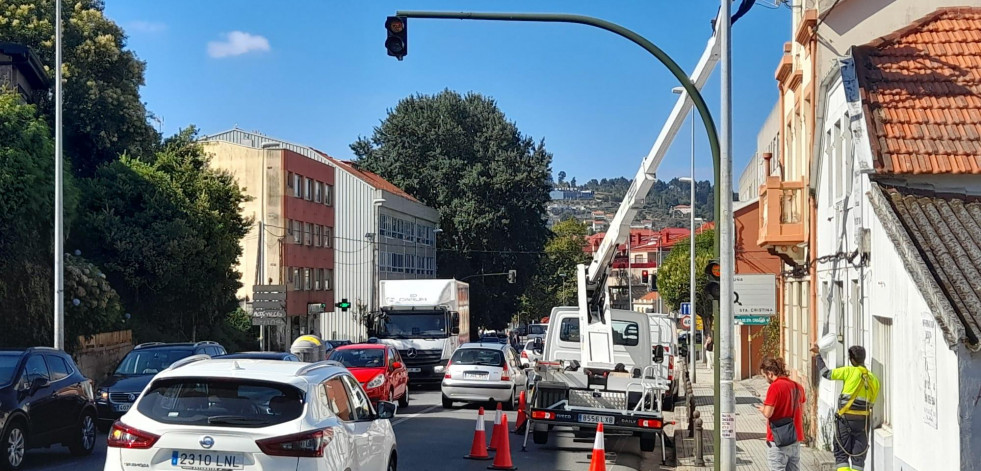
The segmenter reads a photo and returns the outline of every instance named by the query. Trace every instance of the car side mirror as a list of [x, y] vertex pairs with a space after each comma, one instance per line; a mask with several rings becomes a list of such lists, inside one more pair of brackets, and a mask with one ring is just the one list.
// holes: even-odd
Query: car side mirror
[[664, 348], [660, 345], [655, 345], [653, 353], [653, 359], [654, 363], [661, 364], [664, 360]]
[[35, 392], [48, 384], [47, 380], [41, 377], [36, 377], [38, 378], [34, 378], [30, 384], [30, 391]]
[[380, 419], [391, 419], [395, 417], [398, 408], [397, 404], [391, 402], [385, 401], [379, 401], [377, 405], [377, 417]]
[[451, 315], [451, 322], [452, 326], [458, 329], [460, 324], [460, 314], [457, 312], [452, 312]]
[[398, 369], [403, 367], [401, 366], [403, 366], [401, 362], [396, 361], [391, 363], [391, 365], [393, 369]]
[[459, 326], [457, 325], [456, 325], [451, 328], [451, 334], [456, 335], [458, 335], [460, 332]]

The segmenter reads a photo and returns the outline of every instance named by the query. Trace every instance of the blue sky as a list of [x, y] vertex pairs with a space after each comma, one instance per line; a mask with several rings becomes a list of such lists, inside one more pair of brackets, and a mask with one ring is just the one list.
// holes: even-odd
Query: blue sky
[[[225, 0], [176, 0], [163, 2], [106, 0], [106, 13], [128, 33], [128, 47], [147, 63], [146, 84], [141, 93], [150, 110], [162, 118], [165, 135], [194, 123], [206, 134], [237, 127], [316, 147], [338, 158], [352, 158], [349, 143], [372, 130], [400, 98], [416, 93], [433, 94], [447, 88], [461, 92], [474, 91], [492, 97], [523, 133], [541, 140], [554, 155], [553, 173], [563, 170], [582, 183], [591, 178], [632, 177], [652, 145], [675, 100], [673, 77], [644, 50], [613, 34], [583, 25], [409, 19], [409, 52], [403, 63], [385, 55], [384, 19], [398, 9], [415, 10], [557, 12], [591, 15], [621, 24], [652, 40], [690, 73], [704, 49], [719, 2], [715, 0], [578, 1], [455, 1], [417, 0], [356, 2]], [[767, 9], [775, 0], [763, 0], [733, 28], [733, 73], [734, 179], [738, 176], [755, 149], [756, 134], [778, 97], [773, 73], [790, 34], [790, 9]], [[686, 123], [657, 173], [662, 179], [688, 175], [690, 129]], [[697, 178], [710, 179], [711, 164], [701, 124], [697, 125]], [[718, 69], [702, 91], [718, 121], [719, 88]]]

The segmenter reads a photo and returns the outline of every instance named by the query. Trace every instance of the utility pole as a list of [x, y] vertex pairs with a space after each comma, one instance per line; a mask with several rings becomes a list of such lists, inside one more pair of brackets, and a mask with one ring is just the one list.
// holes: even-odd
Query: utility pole
[[65, 311], [64, 298], [64, 257], [63, 202], [63, 147], [62, 114], [62, 41], [61, 0], [55, 0], [56, 8], [55, 31], [55, 124], [55, 176], [54, 241], [54, 348], [64, 350], [65, 343], [64, 318]]
[[719, 380], [717, 392], [720, 402], [719, 415], [720, 425], [715, 429], [719, 431], [720, 454], [719, 461], [721, 471], [736, 471], [736, 441], [733, 381], [734, 372], [733, 345], [734, 320], [733, 315], [733, 286], [734, 262], [732, 224], [732, 168], [731, 155], [732, 151], [731, 96], [731, 0], [721, 0], [722, 15], [719, 27], [721, 42], [721, 75], [720, 178], [719, 183], [721, 198], [720, 218], [717, 222], [719, 230], [720, 250], [720, 313], [719, 320], [720, 334], [717, 356]]

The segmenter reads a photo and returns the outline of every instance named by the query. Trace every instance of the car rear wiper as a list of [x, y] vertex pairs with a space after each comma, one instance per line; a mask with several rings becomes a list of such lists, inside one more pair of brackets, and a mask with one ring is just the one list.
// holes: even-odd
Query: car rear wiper
[[208, 417], [208, 423], [214, 425], [260, 425], [268, 423], [264, 419], [239, 416], [225, 415], [220, 415], [216, 416], [212, 416]]

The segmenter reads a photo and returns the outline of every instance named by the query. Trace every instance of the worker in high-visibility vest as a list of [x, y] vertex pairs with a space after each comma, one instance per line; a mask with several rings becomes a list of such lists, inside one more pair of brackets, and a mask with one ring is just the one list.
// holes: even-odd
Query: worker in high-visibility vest
[[864, 471], [865, 461], [870, 444], [869, 437], [872, 426], [872, 410], [880, 389], [879, 380], [865, 367], [866, 351], [862, 346], [853, 346], [848, 349], [848, 355], [851, 365], [832, 369], [828, 368], [823, 359], [817, 343], [810, 348], [814, 354], [820, 375], [827, 379], [843, 382], [842, 390], [838, 400], [835, 422], [836, 427], [833, 445], [833, 450], [836, 462], [837, 471]]

